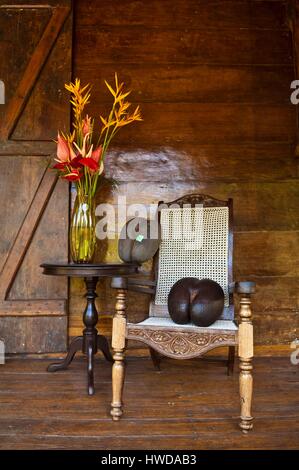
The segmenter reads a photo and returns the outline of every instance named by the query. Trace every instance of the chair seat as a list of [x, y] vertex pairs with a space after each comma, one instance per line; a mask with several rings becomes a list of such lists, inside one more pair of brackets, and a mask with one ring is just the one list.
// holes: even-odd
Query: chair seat
[[237, 325], [233, 321], [229, 320], [219, 320], [214, 323], [208, 327], [199, 327], [191, 323], [180, 325], [173, 322], [171, 318], [159, 317], [150, 317], [137, 324], [129, 323], [127, 325], [128, 328], [132, 327], [133, 329], [140, 328], [154, 327], [161, 328], [165, 328], [173, 330], [184, 329], [189, 330], [201, 332], [207, 330], [210, 332], [213, 330], [220, 330], [237, 331], [238, 329]]
[[229, 320], [219, 320], [209, 327], [199, 327], [192, 324], [180, 325], [176, 324], [169, 318], [150, 317], [145, 320], [137, 324], [128, 323], [125, 337], [143, 342], [160, 353], [169, 357], [179, 359], [185, 359], [197, 357], [205, 353], [211, 349], [222, 346], [234, 346], [237, 344], [238, 332], [238, 328], [234, 322]]

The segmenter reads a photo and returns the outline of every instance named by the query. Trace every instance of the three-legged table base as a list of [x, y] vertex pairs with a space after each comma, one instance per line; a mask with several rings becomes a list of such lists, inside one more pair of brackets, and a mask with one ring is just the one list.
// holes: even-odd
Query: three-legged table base
[[81, 351], [87, 356], [87, 362], [88, 394], [93, 396], [94, 392], [94, 355], [100, 350], [103, 354], [107, 361], [112, 362], [113, 360], [112, 356], [110, 352], [108, 341], [105, 336], [97, 334], [95, 343], [90, 341], [88, 345], [84, 344], [84, 336], [79, 336], [73, 339], [69, 347], [68, 352], [64, 360], [59, 363], [55, 363], [51, 364], [47, 367], [48, 372], [54, 372], [62, 370], [66, 370], [71, 363], [75, 356], [76, 352]]
[[99, 335], [97, 330], [95, 327], [98, 320], [98, 313], [95, 304], [95, 299], [97, 295], [95, 291], [98, 280], [97, 277], [84, 278], [86, 284], [87, 292], [86, 296], [87, 300], [87, 304], [83, 316], [83, 321], [85, 328], [83, 331], [83, 336], [76, 337], [70, 344], [67, 355], [63, 361], [49, 365], [47, 370], [50, 372], [54, 372], [67, 369], [75, 356], [76, 352], [81, 351], [87, 356], [87, 388], [89, 396], [94, 394], [94, 356], [100, 349], [107, 360], [113, 363], [113, 359], [109, 347], [108, 340], [103, 335]]

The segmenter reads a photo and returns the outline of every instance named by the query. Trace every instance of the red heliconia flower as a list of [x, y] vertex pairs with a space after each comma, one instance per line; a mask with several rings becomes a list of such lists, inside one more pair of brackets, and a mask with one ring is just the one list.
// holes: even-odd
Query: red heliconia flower
[[98, 163], [102, 155], [102, 146], [100, 146], [92, 152], [91, 157], [96, 163]]
[[82, 155], [80, 155], [76, 156], [70, 163], [70, 166], [75, 169], [82, 168], [81, 159], [82, 159]]
[[69, 164], [66, 162], [61, 162], [56, 164], [51, 168], [53, 169], [62, 170], [66, 169], [64, 168]]
[[73, 171], [67, 174], [62, 177], [63, 178], [69, 181], [77, 181], [81, 179], [82, 175], [79, 170], [73, 169], [75, 170], [71, 170]]
[[81, 158], [79, 161], [82, 165], [87, 167], [92, 171], [97, 171], [99, 167], [98, 163], [92, 158], [88, 157], [84, 157], [86, 158]]

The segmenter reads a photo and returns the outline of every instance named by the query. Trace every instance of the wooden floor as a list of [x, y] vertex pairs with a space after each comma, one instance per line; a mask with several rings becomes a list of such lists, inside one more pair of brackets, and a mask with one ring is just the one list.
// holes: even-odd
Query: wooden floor
[[255, 359], [254, 431], [244, 436], [237, 427], [239, 408], [238, 385], [238, 375], [236, 370], [234, 377], [227, 377], [222, 363], [203, 360], [181, 361], [163, 360], [161, 373], [154, 371], [150, 360], [146, 358], [128, 358], [127, 377], [125, 389], [125, 415], [120, 423], [110, 421], [109, 412], [111, 381], [110, 365], [99, 356], [96, 361], [96, 394], [92, 397], [86, 396], [85, 383], [85, 364], [82, 358], [76, 358], [68, 371], [51, 374], [45, 371], [48, 360], [10, 359], [4, 366], [0, 366], [0, 449], [7, 449], [189, 449], [299, 449], [299, 366], [291, 365], [288, 358], [259, 358]]

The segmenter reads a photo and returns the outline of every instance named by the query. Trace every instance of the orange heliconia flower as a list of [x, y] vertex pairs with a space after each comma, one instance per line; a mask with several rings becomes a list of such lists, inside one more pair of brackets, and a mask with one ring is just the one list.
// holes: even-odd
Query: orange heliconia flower
[[54, 160], [60, 163], [67, 163], [76, 158], [76, 154], [73, 149], [71, 144], [63, 135], [62, 137], [58, 131], [57, 142], [57, 158]]
[[70, 158], [70, 149], [67, 140], [60, 136], [59, 132], [58, 131], [57, 144], [57, 157], [56, 161], [63, 163], [64, 162], [69, 162]]
[[102, 146], [100, 145], [99, 147], [92, 152], [91, 157], [98, 163], [102, 156]]
[[83, 136], [87, 136], [86, 135], [91, 133], [92, 129], [91, 116], [90, 118], [87, 114], [83, 121], [82, 132], [83, 132]]

